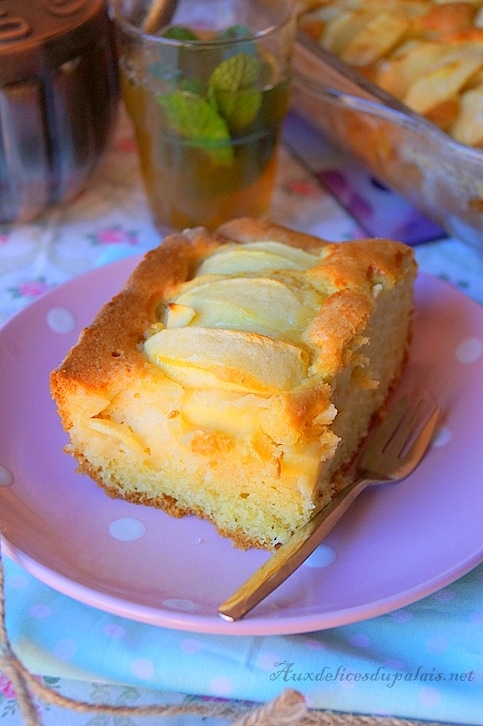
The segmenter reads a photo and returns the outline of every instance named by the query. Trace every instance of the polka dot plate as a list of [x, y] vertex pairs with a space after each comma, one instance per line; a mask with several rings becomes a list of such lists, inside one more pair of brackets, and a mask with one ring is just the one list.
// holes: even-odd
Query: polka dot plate
[[16, 316], [0, 332], [0, 528], [6, 553], [41, 581], [83, 603], [142, 622], [189, 631], [228, 634], [283, 634], [313, 631], [362, 620], [405, 606], [449, 584], [483, 560], [482, 515], [483, 489], [481, 485], [483, 418], [483, 309], [455, 289], [422, 273], [416, 287], [416, 313], [413, 347], [402, 387], [424, 386], [442, 407], [443, 415], [434, 443], [417, 471], [404, 482], [365, 492], [335, 529], [298, 571], [239, 623], [226, 623], [217, 616], [217, 607], [270, 555], [259, 551], [238, 551], [208, 523], [192, 517], [176, 520], [155, 509], [110, 499], [89, 479], [75, 472], [75, 462], [62, 451], [66, 440], [49, 393], [49, 375], [103, 303], [118, 291], [139, 258], [128, 258], [90, 272], [52, 290]]

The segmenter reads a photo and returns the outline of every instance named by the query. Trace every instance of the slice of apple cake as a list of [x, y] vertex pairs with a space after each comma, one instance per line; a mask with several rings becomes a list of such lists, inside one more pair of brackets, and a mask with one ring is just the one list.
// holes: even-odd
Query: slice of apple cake
[[369, 424], [399, 378], [407, 355], [413, 309], [413, 284], [417, 268], [410, 247], [387, 239], [333, 243], [255, 219], [239, 219], [222, 226], [214, 235], [201, 228], [170, 236], [140, 262], [121, 292], [104, 306], [51, 377], [51, 390], [70, 441], [66, 449], [78, 460], [79, 467], [112, 496], [159, 507], [176, 517], [192, 513], [206, 518], [238, 546], [274, 549], [334, 495], [344, 481], [343, 473], [368, 431]]

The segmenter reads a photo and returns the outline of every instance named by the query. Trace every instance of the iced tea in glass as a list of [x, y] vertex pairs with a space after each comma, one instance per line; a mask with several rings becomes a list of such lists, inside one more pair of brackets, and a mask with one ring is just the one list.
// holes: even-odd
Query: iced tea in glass
[[123, 98], [135, 129], [144, 183], [155, 223], [161, 231], [203, 225], [211, 229], [232, 218], [245, 215], [260, 216], [268, 208], [272, 194], [281, 125], [288, 109], [291, 58], [295, 28], [292, 0], [179, 0], [173, 18], [153, 34], [142, 29], [150, 4], [142, 0], [116, 0], [114, 7]]

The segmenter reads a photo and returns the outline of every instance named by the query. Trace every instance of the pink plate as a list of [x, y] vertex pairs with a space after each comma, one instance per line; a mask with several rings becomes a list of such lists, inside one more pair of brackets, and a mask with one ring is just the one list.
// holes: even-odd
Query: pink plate
[[48, 376], [104, 302], [117, 292], [139, 258], [129, 258], [88, 273], [52, 290], [12, 319], [0, 332], [0, 528], [6, 553], [39, 580], [86, 604], [139, 621], [172, 628], [209, 633], [256, 635], [299, 633], [350, 623], [385, 613], [418, 600], [462, 576], [483, 559], [482, 519], [483, 491], [481, 484], [483, 421], [481, 410], [483, 395], [483, 309], [444, 282], [422, 274], [417, 283], [417, 310], [413, 350], [403, 385], [425, 387], [443, 408], [443, 417], [435, 442], [419, 469], [403, 483], [364, 493], [327, 540], [291, 578], [240, 622], [227, 624], [217, 616], [217, 606], [267, 558], [267, 552], [236, 550], [207, 523], [192, 517], [176, 520], [157, 510], [110, 499], [91, 480], [75, 473], [75, 462], [62, 451], [66, 440], [49, 393]]

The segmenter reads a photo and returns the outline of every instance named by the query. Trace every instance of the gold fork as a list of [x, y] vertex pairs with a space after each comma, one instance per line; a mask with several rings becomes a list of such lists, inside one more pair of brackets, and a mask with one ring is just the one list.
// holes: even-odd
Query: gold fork
[[232, 595], [218, 609], [219, 616], [225, 620], [232, 622], [240, 619], [271, 593], [297, 569], [326, 537], [357, 497], [366, 487], [389, 482], [402, 481], [417, 467], [426, 451], [433, 435], [440, 411], [439, 407], [431, 407], [430, 413], [425, 412], [429, 406], [422, 396], [414, 406], [406, 395], [398, 401], [381, 423], [366, 440], [355, 462], [354, 479], [327, 505], [320, 510], [311, 520], [296, 531], [290, 539], [284, 544]]

